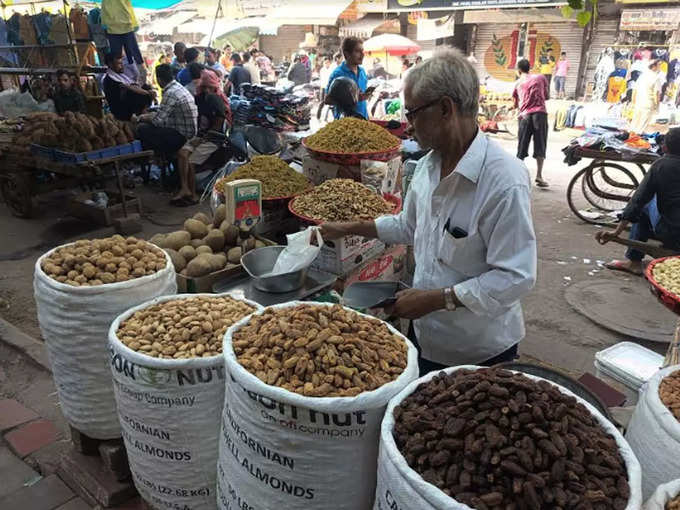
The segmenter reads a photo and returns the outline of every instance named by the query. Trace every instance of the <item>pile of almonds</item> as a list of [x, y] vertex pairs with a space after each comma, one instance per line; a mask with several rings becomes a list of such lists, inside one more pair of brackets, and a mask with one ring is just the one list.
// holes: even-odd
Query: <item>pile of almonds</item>
[[666, 503], [665, 510], [680, 510], [680, 496], [678, 496]]
[[560, 509], [623, 510], [627, 505], [630, 491], [625, 464], [615, 441], [583, 405], [547, 381], [535, 381], [523, 375], [493, 368], [476, 370], [460, 369], [448, 375], [442, 372], [420, 386], [394, 409], [395, 424], [393, 434], [397, 446], [410, 466], [426, 480], [456, 500], [478, 510], [556, 510]]
[[124, 238], [118, 234], [109, 238], [89, 240], [80, 240], [57, 249], [42, 261], [41, 268], [52, 279], [73, 286], [95, 286], [126, 281], [152, 274], [165, 268], [167, 261], [166, 255], [159, 249], [146, 241], [131, 237]]
[[229, 327], [254, 311], [254, 307], [247, 303], [225, 296], [216, 296], [212, 297], [204, 296], [182, 299], [177, 299], [161, 302], [137, 311], [121, 323], [117, 331], [117, 336], [120, 341], [131, 349], [152, 357], [170, 359], [182, 359], [198, 357], [209, 357], [221, 354], [223, 336]]
[[339, 305], [330, 306], [306, 304], [285, 308], [268, 308], [260, 315], [253, 315], [248, 322], [233, 335], [233, 348], [239, 363], [266, 384], [279, 386], [289, 391], [312, 397], [347, 397], [374, 390], [396, 379], [405, 369], [407, 362], [407, 347], [402, 337], [391, 332], [385, 324], [378, 320], [364, 317]]
[[659, 396], [661, 400], [668, 408], [675, 417], [680, 421], [680, 369], [668, 375], [660, 382], [659, 389]]

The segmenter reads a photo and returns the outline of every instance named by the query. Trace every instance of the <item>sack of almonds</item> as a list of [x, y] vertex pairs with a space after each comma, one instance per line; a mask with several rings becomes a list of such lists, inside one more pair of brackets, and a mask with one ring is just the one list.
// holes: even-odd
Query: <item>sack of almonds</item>
[[680, 479], [663, 484], [657, 487], [653, 494], [645, 503], [642, 510], [680, 510]]
[[220, 438], [218, 469], [218, 507], [223, 510], [235, 508], [329, 510], [369, 510], [374, 498], [379, 428], [387, 402], [417, 376], [417, 352], [413, 345], [395, 329], [379, 320], [338, 305], [292, 302], [267, 308], [250, 316], [228, 330], [223, 348], [228, 378]]
[[34, 279], [34, 291], [39, 325], [44, 339], [62, 411], [69, 424], [87, 436], [99, 439], [119, 438], [121, 434], [108, 364], [110, 359], [107, 338], [111, 322], [121, 313], [131, 307], [157, 297], [177, 293], [175, 273], [170, 258], [161, 250], [146, 241], [115, 235], [106, 239], [81, 240], [54, 248], [40, 257], [35, 264]]
[[225, 373], [222, 352], [223, 338], [227, 328], [261, 307], [256, 303], [222, 294], [181, 294], [156, 299], [130, 309], [115, 319], [110, 328], [111, 370], [121, 426], [135, 485], [142, 496], [153, 508], [185, 508], [193, 510], [212, 510], [216, 508], [215, 488], [218, 438], [225, 387]]
[[644, 498], [649, 498], [659, 485], [680, 478], [680, 422], [672, 410], [677, 412], [680, 406], [680, 364], [661, 370], [650, 379], [637, 404], [626, 432], [626, 438], [639, 460], [642, 467], [642, 490]]
[[430, 510], [543, 510], [566, 509], [638, 510], [642, 503], [640, 488], [640, 467], [632, 451], [616, 428], [591, 405], [560, 386], [536, 377], [501, 369], [460, 366], [429, 374], [413, 382], [389, 402], [381, 428], [378, 477], [374, 510], [409, 509]]

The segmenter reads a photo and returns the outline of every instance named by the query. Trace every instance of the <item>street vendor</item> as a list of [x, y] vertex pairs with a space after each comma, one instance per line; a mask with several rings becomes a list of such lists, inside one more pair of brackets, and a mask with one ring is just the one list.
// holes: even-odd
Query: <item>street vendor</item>
[[[336, 67], [329, 77], [326, 93], [327, 95], [333, 82], [336, 78], [343, 77], [349, 78], [356, 82], [359, 89], [360, 96], [356, 108], [356, 112], [364, 119], [368, 119], [367, 101], [367, 89], [368, 79], [366, 71], [361, 66], [364, 57], [363, 44], [360, 39], [353, 37], [348, 37], [343, 40], [341, 48], [345, 59], [343, 63]], [[335, 118], [339, 118], [341, 114], [340, 110], [336, 108], [334, 112]]]
[[514, 359], [525, 330], [520, 301], [534, 285], [537, 265], [536, 243], [530, 207], [530, 183], [527, 168], [479, 130], [477, 124], [479, 82], [475, 69], [458, 50], [451, 50], [437, 54], [414, 68], [405, 81], [406, 117], [414, 130], [419, 145], [431, 151], [418, 162], [401, 214], [368, 221], [322, 224], [322, 233], [328, 240], [348, 235], [374, 236], [387, 243], [413, 245], [416, 263], [413, 288], [399, 292], [391, 314], [414, 321], [409, 335], [418, 348], [421, 374], [449, 366], [464, 364], [488, 365]]
[[79, 82], [74, 83], [73, 74], [65, 70], [57, 70], [57, 77], [58, 87], [53, 96], [56, 112], [61, 115], [68, 111], [86, 113], [86, 107], [85, 98], [83, 93], [79, 86]]
[[[630, 225], [629, 240], [646, 241], [651, 238], [663, 241], [664, 247], [680, 252], [680, 128], [671, 128], [664, 138], [664, 156], [653, 163], [622, 213], [621, 220], [614, 231], [598, 231], [595, 237], [600, 244], [604, 244], [617, 237]], [[614, 260], [604, 265], [609, 269], [617, 270], [639, 275], [643, 272], [643, 261], [645, 253], [630, 247], [625, 253], [626, 261]]]

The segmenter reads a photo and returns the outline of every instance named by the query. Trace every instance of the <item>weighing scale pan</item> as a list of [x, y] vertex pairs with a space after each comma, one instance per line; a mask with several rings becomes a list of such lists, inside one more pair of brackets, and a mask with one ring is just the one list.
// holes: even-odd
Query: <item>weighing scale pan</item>
[[372, 281], [370, 282], [356, 282], [349, 285], [345, 290], [343, 294], [343, 302], [345, 306], [362, 309], [373, 308], [382, 308], [393, 304], [396, 300], [396, 293], [409, 287], [401, 282], [392, 282]]

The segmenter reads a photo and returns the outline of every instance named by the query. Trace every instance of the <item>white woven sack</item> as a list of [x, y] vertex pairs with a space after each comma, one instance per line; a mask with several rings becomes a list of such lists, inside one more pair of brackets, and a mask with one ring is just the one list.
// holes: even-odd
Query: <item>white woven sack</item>
[[654, 492], [650, 498], [648, 499], [643, 507], [643, 510], [666, 510], [666, 504], [676, 497], [680, 495], [680, 479], [678, 479], [659, 486]]
[[49, 360], [61, 405], [61, 410], [70, 425], [88, 436], [98, 439], [110, 439], [120, 437], [120, 431], [109, 368], [110, 357], [107, 339], [110, 323], [126, 309], [159, 296], [175, 293], [177, 289], [175, 272], [171, 261], [166, 254], [166, 267], [154, 274], [122, 282], [90, 287], [77, 287], [58, 282], [44, 273], [41, 267], [42, 261], [62, 246], [49, 251], [36, 261], [34, 273], [34, 292], [40, 329], [46, 345]]
[[680, 423], [662, 402], [659, 396], [659, 386], [662, 379], [671, 373], [680, 370], [680, 364], [660, 371], [649, 380], [635, 409], [626, 433], [626, 439], [635, 453], [642, 467], [642, 492], [645, 499], [650, 497], [658, 485], [680, 478]]
[[[282, 510], [370, 510], [374, 498], [379, 429], [387, 401], [418, 376], [417, 352], [414, 346], [402, 336], [408, 347], [407, 367], [397, 379], [375, 390], [352, 397], [308, 397], [265, 384], [238, 363], [231, 344], [233, 334], [246, 323], [247, 319], [234, 325], [227, 331], [223, 349], [225, 364], [229, 376], [222, 423], [218, 469], [218, 505], [219, 509]], [[300, 302], [290, 302], [274, 308], [295, 307]], [[392, 333], [399, 334], [394, 328], [388, 326]], [[316, 302], [315, 306], [332, 306]]]
[[[393, 413], [394, 409], [421, 384], [433, 378], [440, 372], [435, 370], [411, 383], [389, 402], [381, 428], [380, 449], [378, 464], [378, 475], [374, 510], [416, 509], [421, 510], [472, 510], [467, 505], [457, 502], [438, 488], [422, 479], [420, 475], [410, 467], [395, 444], [392, 432], [395, 423]], [[639, 510], [642, 504], [640, 485], [640, 466], [634, 454], [619, 431], [589, 403], [566, 389], [548, 380], [564, 393], [574, 397], [588, 409], [607, 432], [613, 436], [620, 448], [620, 452], [626, 465], [630, 490], [630, 497], [625, 510]], [[477, 366], [459, 366], [446, 369], [445, 372], [450, 373], [462, 369], [481, 369]], [[535, 380], [543, 379], [525, 373], [528, 378]]]
[[[200, 296], [215, 297], [220, 296], [215, 294], [180, 294], [155, 299], [130, 309], [115, 319], [110, 328], [109, 341], [112, 353], [111, 369], [122, 432], [135, 485], [145, 501], [157, 509], [210, 510], [216, 508], [215, 482], [221, 412], [224, 400], [225, 382], [224, 360], [221, 355], [204, 358], [170, 360], [150, 357], [129, 349], [115, 336], [119, 325], [135, 312], [161, 302], [179, 299], [188, 299]], [[239, 299], [260, 310], [260, 304], [244, 299]]]

